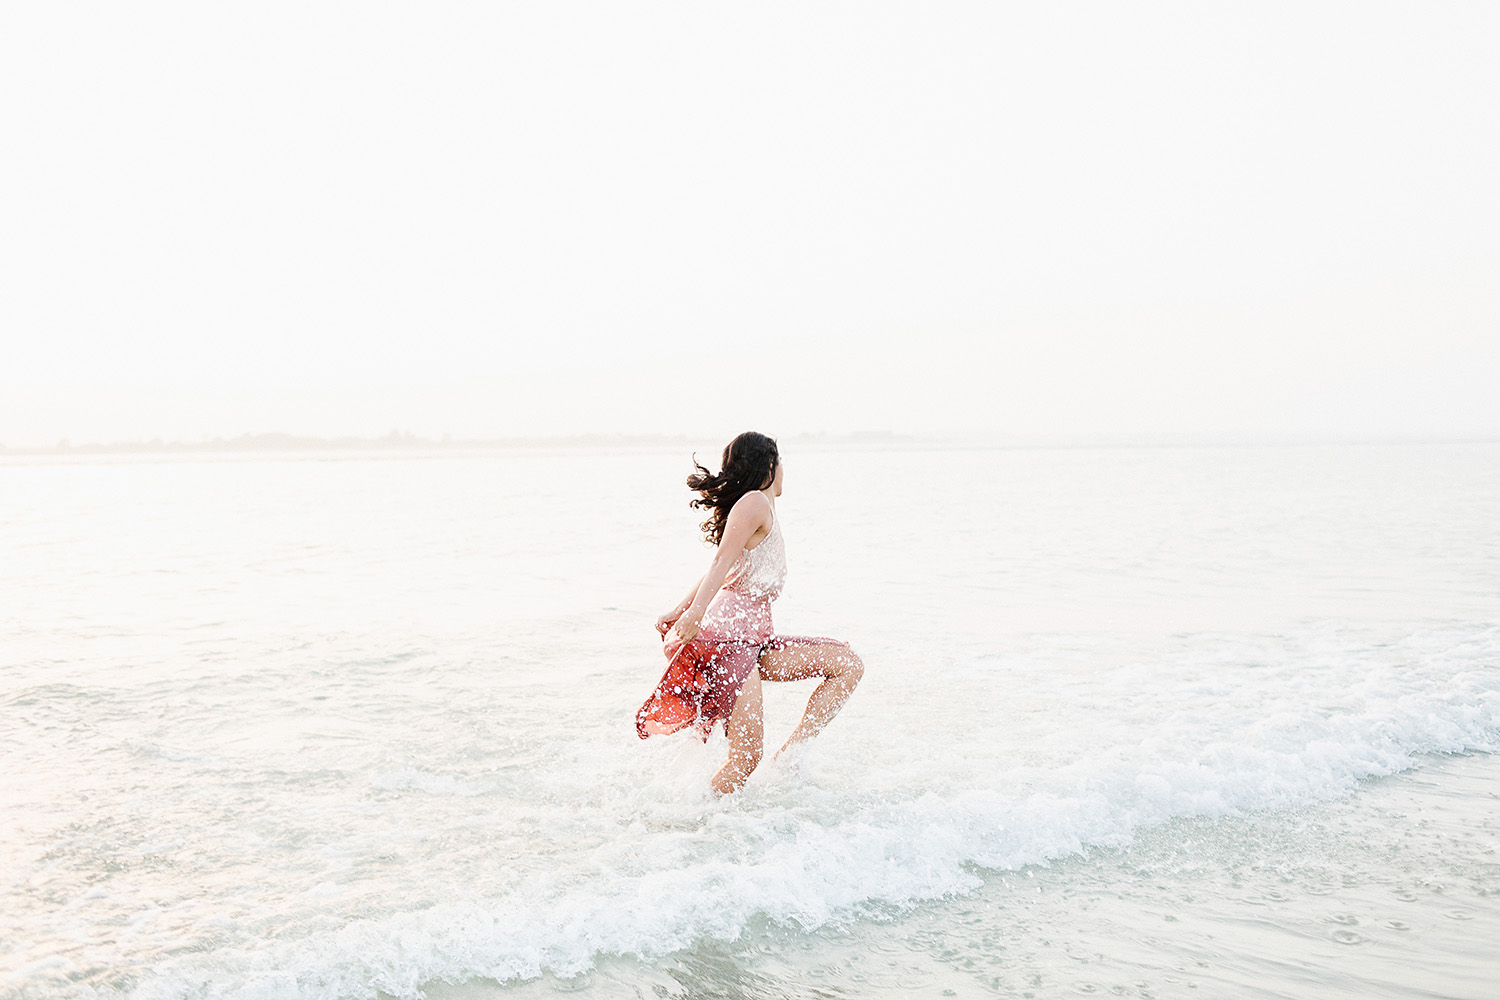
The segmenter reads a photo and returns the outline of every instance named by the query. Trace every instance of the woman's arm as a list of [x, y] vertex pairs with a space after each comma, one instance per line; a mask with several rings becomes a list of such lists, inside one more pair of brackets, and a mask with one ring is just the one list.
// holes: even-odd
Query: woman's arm
[[664, 635], [690, 606], [695, 598], [704, 578], [700, 577], [694, 584], [685, 597], [670, 611], [659, 617], [656, 624], [657, 630]]
[[689, 605], [676, 620], [675, 627], [681, 641], [688, 642], [697, 636], [701, 620], [709, 604], [718, 591], [748, 542], [757, 530], [770, 524], [772, 513], [770, 501], [762, 493], [754, 492], [737, 502], [727, 518], [723, 534], [708, 571], [696, 587]]

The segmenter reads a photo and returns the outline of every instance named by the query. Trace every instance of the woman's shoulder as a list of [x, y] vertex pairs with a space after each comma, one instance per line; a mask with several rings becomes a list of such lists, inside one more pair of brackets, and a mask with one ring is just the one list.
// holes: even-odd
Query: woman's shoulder
[[752, 490], [738, 499], [733, 506], [732, 510], [744, 509], [748, 512], [769, 514], [773, 513], [774, 509], [771, 499], [763, 492], [758, 490]]
[[748, 520], [752, 522], [768, 522], [774, 519], [774, 505], [767, 495], [760, 491], [751, 491], [738, 499], [731, 508], [729, 516], [738, 521]]
[[774, 508], [769, 498], [758, 490], [738, 498], [730, 510], [724, 524], [724, 529], [718, 544], [722, 546], [727, 543], [731, 550], [741, 548], [763, 529], [769, 532], [774, 524]]

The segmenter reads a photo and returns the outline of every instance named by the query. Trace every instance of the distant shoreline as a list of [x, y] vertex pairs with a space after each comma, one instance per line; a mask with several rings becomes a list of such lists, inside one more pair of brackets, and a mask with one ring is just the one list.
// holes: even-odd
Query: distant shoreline
[[322, 437], [274, 432], [225, 437], [218, 437], [197, 441], [164, 441], [160, 439], [74, 444], [64, 440], [53, 446], [10, 448], [0, 445], [0, 455], [33, 455], [154, 454], [244, 452], [340, 452], [359, 451], [382, 452], [466, 451], [566, 446], [573, 447], [686, 443], [687, 438], [679, 439], [665, 436], [592, 434], [550, 437], [523, 437], [492, 439], [427, 438], [404, 432], [395, 432], [377, 437]]
[[[585, 434], [478, 439], [428, 438], [399, 430], [377, 437], [322, 437], [275, 432], [191, 441], [161, 439], [73, 444], [65, 440], [49, 447], [7, 447], [0, 443], [0, 459], [13, 457], [174, 456], [234, 454], [417, 454], [612, 448], [704, 447], [703, 436], [651, 434]], [[1282, 435], [1228, 435], [1196, 437], [1181, 435], [1074, 435], [1040, 436], [985, 434], [904, 434], [883, 430], [842, 433], [806, 433], [782, 435], [780, 441], [792, 446], [963, 449], [1190, 448], [1479, 444], [1500, 442], [1497, 436], [1325, 437]]]

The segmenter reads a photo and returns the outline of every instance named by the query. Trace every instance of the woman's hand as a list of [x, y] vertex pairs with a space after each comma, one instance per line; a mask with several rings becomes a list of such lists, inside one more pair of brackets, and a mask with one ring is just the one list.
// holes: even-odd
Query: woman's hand
[[683, 611], [683, 608], [677, 608], [662, 615], [657, 619], [655, 627], [659, 633], [665, 636], [672, 626], [680, 617]]
[[675, 629], [678, 639], [683, 643], [691, 642], [700, 632], [700, 620], [690, 615], [684, 615], [675, 622]]

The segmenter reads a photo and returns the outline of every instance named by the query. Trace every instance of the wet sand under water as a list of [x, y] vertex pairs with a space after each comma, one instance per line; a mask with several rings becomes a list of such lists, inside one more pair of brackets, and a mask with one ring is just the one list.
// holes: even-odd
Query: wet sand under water
[[1351, 798], [1291, 813], [1267, 813], [1240, 819], [1180, 820], [1146, 832], [1127, 849], [1090, 851], [1049, 866], [981, 873], [986, 885], [972, 896], [932, 902], [815, 933], [771, 925], [756, 928], [736, 942], [707, 942], [651, 962], [612, 956], [573, 980], [546, 977], [523, 983], [428, 984], [431, 1000], [517, 1000], [568, 994], [592, 997], [663, 997], [699, 1000], [897, 996], [1036, 997], [1078, 996], [1286, 998], [1453, 998], [1493, 1000], [1500, 990], [1500, 755], [1473, 754], [1430, 758], [1416, 771], [1365, 782]]

